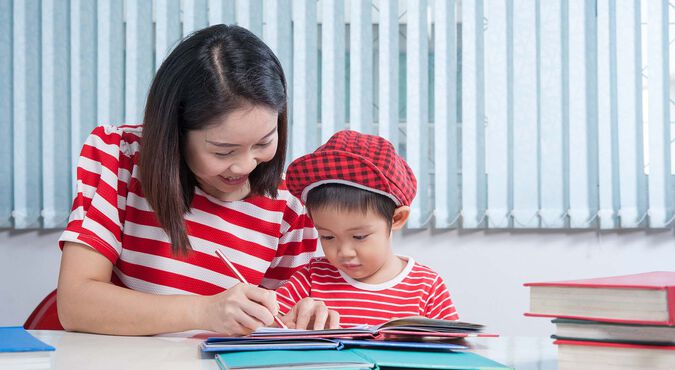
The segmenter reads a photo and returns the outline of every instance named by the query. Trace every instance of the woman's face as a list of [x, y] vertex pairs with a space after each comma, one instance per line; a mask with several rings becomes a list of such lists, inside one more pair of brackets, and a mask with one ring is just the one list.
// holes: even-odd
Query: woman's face
[[258, 164], [269, 161], [273, 158], [276, 152], [278, 143], [277, 124], [278, 113], [274, 110], [263, 106], [254, 106], [248, 105], [215, 119], [213, 124], [204, 129], [187, 132], [186, 163], [194, 174], [201, 189], [210, 195], [224, 201], [240, 200], [247, 196], [250, 190], [248, 177]]

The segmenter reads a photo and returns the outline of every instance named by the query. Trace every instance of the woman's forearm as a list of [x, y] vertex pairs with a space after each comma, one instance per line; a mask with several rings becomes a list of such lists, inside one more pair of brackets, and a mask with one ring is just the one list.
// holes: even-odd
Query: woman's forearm
[[191, 295], [159, 295], [140, 292], [111, 284], [112, 264], [98, 252], [85, 245], [67, 242], [63, 249], [57, 294], [59, 319], [66, 330], [123, 335], [147, 335], [196, 329], [205, 329], [203, 308], [210, 297]]
[[148, 335], [197, 329], [202, 329], [199, 318], [200, 302], [204, 297], [188, 295], [160, 295], [144, 293], [106, 283], [91, 280], [65, 289], [59, 287], [57, 300], [60, 320], [66, 330], [121, 335]]

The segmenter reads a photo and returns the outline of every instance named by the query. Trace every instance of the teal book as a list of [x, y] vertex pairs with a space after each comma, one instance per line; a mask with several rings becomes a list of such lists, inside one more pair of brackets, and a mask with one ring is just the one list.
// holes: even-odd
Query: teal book
[[476, 354], [468, 352], [447, 352], [425, 351], [403, 351], [376, 349], [351, 349], [343, 352], [352, 352], [376, 364], [379, 369], [386, 369], [390, 368], [401, 369], [431, 369], [454, 370], [507, 370], [511, 368]]
[[468, 352], [396, 350], [378, 349], [359, 349], [331, 350], [283, 351], [249, 351], [220, 353], [216, 355], [216, 360], [222, 370], [253, 370], [302, 369], [428, 369], [453, 370], [507, 370], [511, 368], [476, 354]]
[[355, 353], [347, 351], [325, 350], [308, 350], [304, 351], [282, 350], [271, 350], [269, 351], [249, 351], [220, 353], [215, 356], [216, 361], [222, 370], [265, 370], [298, 369], [311, 370], [328, 369], [357, 370], [374, 369], [377, 365]]

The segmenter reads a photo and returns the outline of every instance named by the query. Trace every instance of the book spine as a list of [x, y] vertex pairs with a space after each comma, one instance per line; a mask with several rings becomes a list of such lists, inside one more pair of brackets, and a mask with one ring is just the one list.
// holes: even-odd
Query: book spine
[[668, 321], [667, 325], [671, 326], [675, 326], [675, 286], [668, 286], [666, 289], [666, 298], [667, 302], [666, 303], [669, 314], [668, 317]]

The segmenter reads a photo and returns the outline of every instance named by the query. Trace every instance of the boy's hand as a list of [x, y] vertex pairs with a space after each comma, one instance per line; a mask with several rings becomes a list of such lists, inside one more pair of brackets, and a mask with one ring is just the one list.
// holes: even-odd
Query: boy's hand
[[339, 328], [339, 324], [340, 320], [338, 312], [327, 308], [324, 302], [315, 300], [309, 297], [298, 301], [294, 307], [287, 314], [280, 319], [290, 328], [299, 329], [312, 329], [314, 330]]

